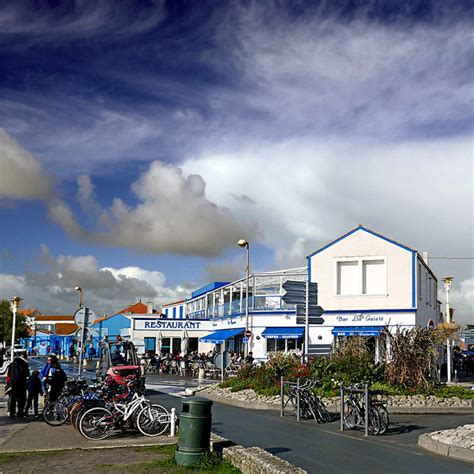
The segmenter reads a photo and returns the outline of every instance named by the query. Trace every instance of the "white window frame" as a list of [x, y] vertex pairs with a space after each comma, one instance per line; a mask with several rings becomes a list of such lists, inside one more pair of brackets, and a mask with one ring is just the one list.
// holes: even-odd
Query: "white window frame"
[[[334, 259], [333, 270], [333, 288], [334, 296], [339, 298], [356, 297], [375, 297], [388, 296], [388, 273], [387, 256], [363, 256], [361, 257], [337, 257]], [[379, 294], [363, 294], [363, 275], [364, 267], [363, 263], [369, 261], [375, 261], [380, 260], [384, 261], [385, 273], [385, 291]], [[358, 292], [354, 294], [338, 294], [338, 262], [357, 262], [358, 270]]]

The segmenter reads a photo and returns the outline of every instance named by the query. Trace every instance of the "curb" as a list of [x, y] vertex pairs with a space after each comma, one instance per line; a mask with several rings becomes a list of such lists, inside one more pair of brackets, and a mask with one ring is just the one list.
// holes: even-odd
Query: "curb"
[[[389, 406], [387, 407], [389, 414], [416, 414], [420, 415], [427, 414], [474, 414], [474, 408], [472, 407], [399, 407]], [[217, 402], [237, 407], [249, 409], [262, 410], [267, 410], [280, 411], [280, 405], [257, 401], [248, 401], [229, 398], [202, 391], [195, 391], [202, 396]], [[339, 408], [335, 409], [334, 406], [329, 405], [327, 407], [330, 413], [339, 413]]]
[[474, 450], [452, 445], [450, 445], [431, 439], [431, 433], [426, 433], [419, 436], [418, 441], [418, 445], [425, 449], [440, 455], [467, 462], [474, 463]]
[[246, 448], [240, 445], [237, 445], [228, 440], [212, 432], [211, 441], [211, 450], [222, 453], [222, 458], [226, 459], [230, 462], [244, 474], [307, 474], [306, 470], [299, 468], [259, 447], [254, 447]]

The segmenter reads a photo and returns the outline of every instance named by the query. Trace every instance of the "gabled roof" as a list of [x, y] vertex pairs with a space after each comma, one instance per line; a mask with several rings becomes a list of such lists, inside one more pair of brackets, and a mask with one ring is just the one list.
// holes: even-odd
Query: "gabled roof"
[[41, 314], [37, 308], [26, 308], [22, 309], [17, 310], [17, 314], [27, 317], [30, 316], [34, 316], [35, 314], [40, 315], [42, 315]]
[[411, 252], [417, 252], [409, 247], [391, 239], [390, 239], [383, 235], [375, 232], [362, 225], [360, 225], [346, 233], [334, 240], [325, 245], [307, 256], [308, 258], [316, 254], [317, 254], [349, 236], [350, 235], [358, 231], [364, 231], [375, 236], [395, 245], [404, 249]]
[[75, 324], [71, 323], [60, 323], [55, 325], [55, 334], [58, 335], [69, 335], [76, 332], [79, 328], [80, 327]]
[[66, 322], [70, 321], [74, 321], [74, 316], [72, 315], [41, 315], [35, 317], [35, 321], [38, 322], [44, 322], [49, 321], [58, 322], [62, 322], [62, 321]]
[[140, 301], [140, 302], [136, 303], [125, 308], [121, 310], [114, 314], [132, 313], [133, 314], [147, 314], [148, 312], [148, 306]]

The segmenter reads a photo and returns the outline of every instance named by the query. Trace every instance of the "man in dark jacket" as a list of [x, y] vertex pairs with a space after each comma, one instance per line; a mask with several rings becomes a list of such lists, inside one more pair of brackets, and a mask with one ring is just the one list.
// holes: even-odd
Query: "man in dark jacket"
[[24, 418], [24, 409], [26, 401], [26, 382], [29, 376], [29, 367], [27, 361], [21, 357], [15, 357], [11, 364], [9, 366], [7, 374], [7, 379], [11, 387], [10, 396], [10, 411], [9, 415], [11, 419], [14, 417], [16, 412], [18, 418]]
[[50, 402], [54, 401], [58, 399], [62, 391], [67, 380], [67, 376], [60, 366], [59, 362], [55, 361], [51, 364], [54, 369], [51, 380], [51, 387], [49, 395], [49, 400]]

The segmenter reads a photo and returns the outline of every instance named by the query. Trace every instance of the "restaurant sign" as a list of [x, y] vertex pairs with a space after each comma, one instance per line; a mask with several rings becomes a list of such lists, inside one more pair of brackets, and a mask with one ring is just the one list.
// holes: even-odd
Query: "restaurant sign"
[[201, 321], [196, 321], [184, 320], [180, 321], [176, 320], [156, 319], [135, 319], [134, 324], [134, 330], [181, 330], [185, 329], [190, 330], [194, 329], [199, 330], [202, 323]]

